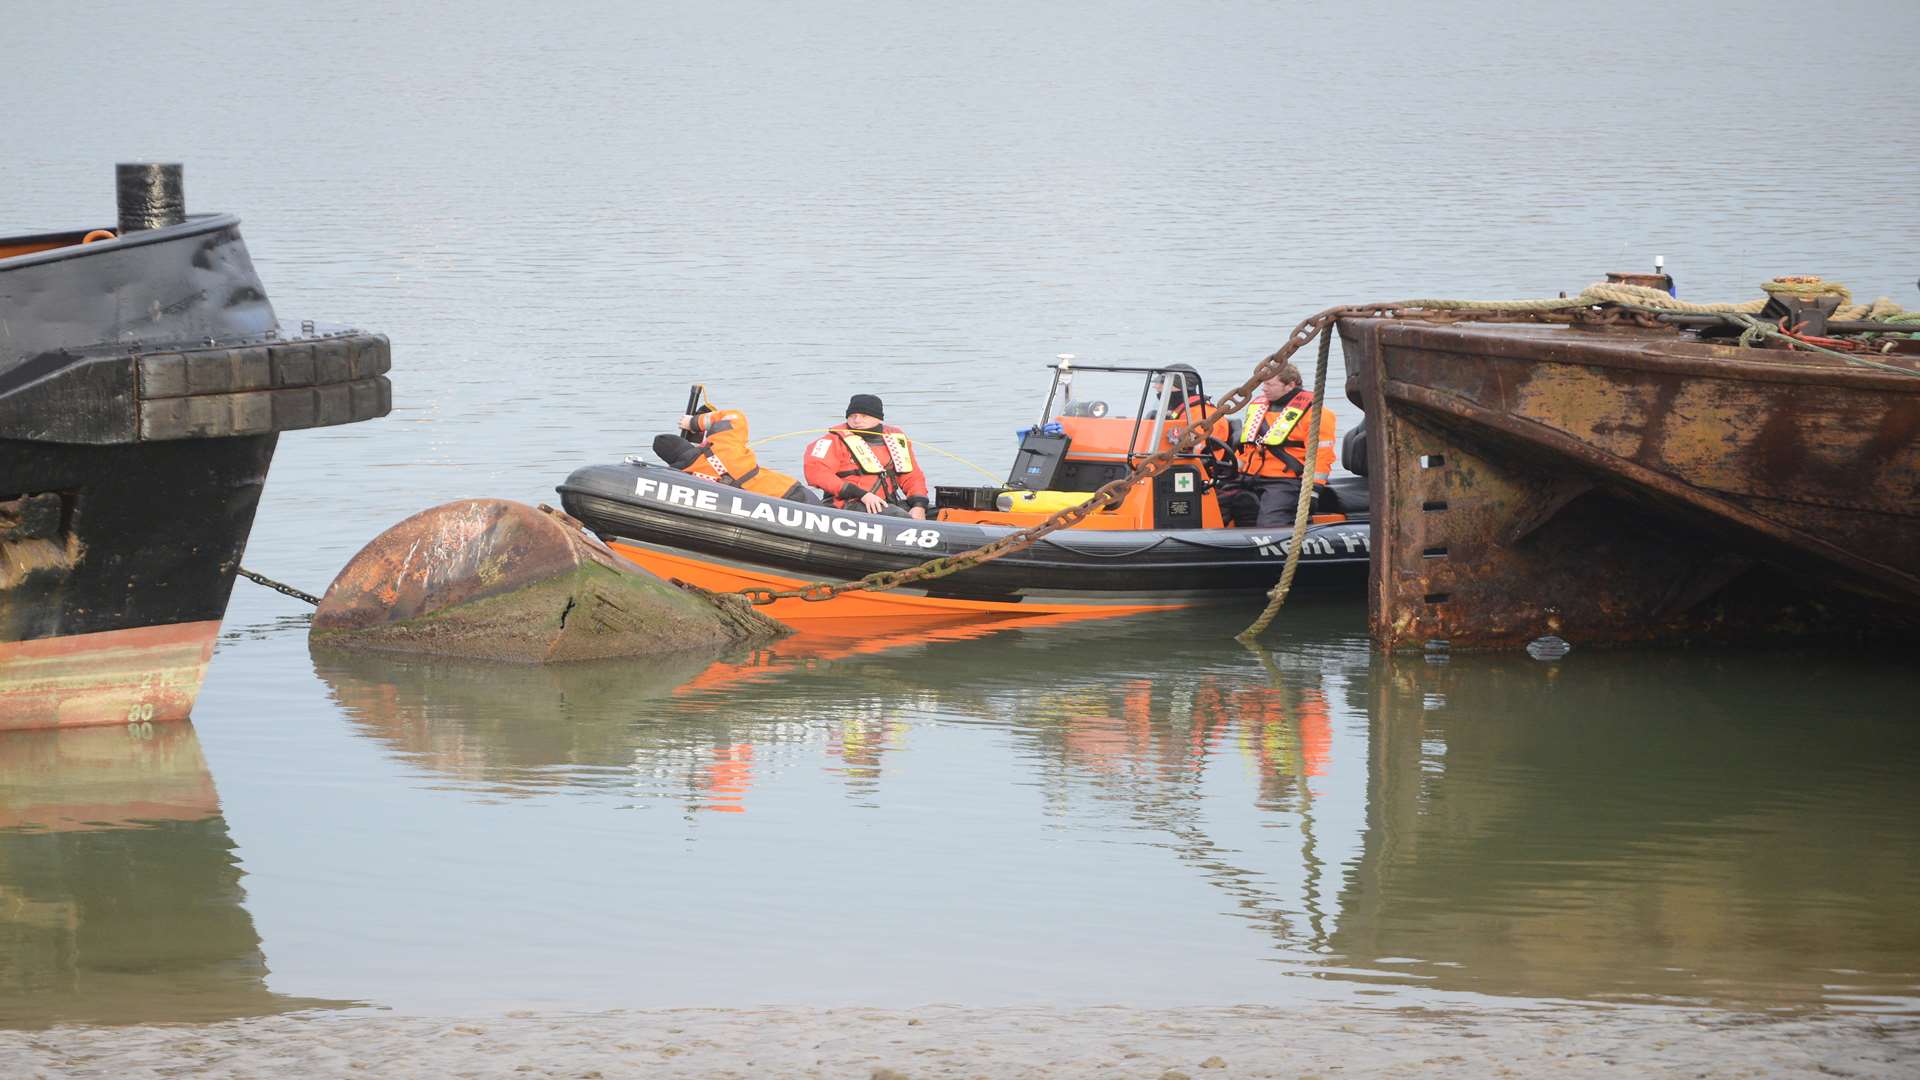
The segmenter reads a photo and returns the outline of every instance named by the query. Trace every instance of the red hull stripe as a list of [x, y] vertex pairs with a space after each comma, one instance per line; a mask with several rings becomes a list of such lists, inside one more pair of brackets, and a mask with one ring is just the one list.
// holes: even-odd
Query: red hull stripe
[[0, 731], [182, 720], [188, 716], [201, 684], [221, 624], [217, 619], [24, 641], [0, 643]]

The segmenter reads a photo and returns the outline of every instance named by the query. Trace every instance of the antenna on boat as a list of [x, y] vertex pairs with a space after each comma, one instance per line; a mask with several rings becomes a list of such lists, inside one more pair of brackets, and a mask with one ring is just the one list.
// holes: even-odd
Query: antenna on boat
[[[1071, 403], [1072, 363], [1076, 354], [1062, 353], [1057, 355], [1058, 386], [1062, 396], [1063, 405]], [[1043, 409], [1042, 425], [1049, 419], [1046, 414], [1051, 412], [1051, 399]]]

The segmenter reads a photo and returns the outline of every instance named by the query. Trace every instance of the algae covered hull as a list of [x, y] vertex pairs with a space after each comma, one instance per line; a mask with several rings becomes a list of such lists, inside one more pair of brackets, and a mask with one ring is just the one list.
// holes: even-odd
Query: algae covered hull
[[535, 664], [664, 654], [780, 635], [787, 629], [740, 600], [675, 586], [614, 553], [575, 520], [548, 507], [535, 508], [507, 500], [460, 500], [414, 514], [376, 537], [343, 567], [321, 601], [310, 632], [313, 643], [334, 648], [424, 654]]

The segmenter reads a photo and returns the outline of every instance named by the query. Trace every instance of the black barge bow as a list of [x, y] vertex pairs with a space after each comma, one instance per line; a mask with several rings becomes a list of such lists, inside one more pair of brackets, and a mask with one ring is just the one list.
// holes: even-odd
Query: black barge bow
[[279, 432], [371, 420], [391, 410], [386, 337], [350, 328], [279, 322], [251, 262], [235, 216], [181, 213], [178, 166], [121, 166], [121, 227], [0, 239], [0, 729], [179, 720], [191, 709], [226, 606]]

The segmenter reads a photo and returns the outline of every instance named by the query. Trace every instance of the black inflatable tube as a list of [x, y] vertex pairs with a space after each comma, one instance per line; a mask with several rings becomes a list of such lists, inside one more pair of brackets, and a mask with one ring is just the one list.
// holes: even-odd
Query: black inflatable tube
[[[801, 504], [760, 496], [658, 466], [631, 463], [578, 469], [558, 488], [564, 509], [606, 539], [631, 541], [803, 577], [844, 581], [878, 571], [904, 569], [934, 557], [967, 551], [1016, 531], [1009, 527], [911, 520]], [[1062, 531], [1029, 548], [939, 581], [932, 589], [943, 595], [1001, 598], [1035, 592], [1110, 595], [1232, 594], [1267, 589], [1280, 574], [1289, 530], [1210, 529], [1202, 530]], [[1363, 577], [1368, 561], [1368, 525], [1364, 520], [1315, 525], [1309, 532], [1299, 573], [1351, 582]]]

